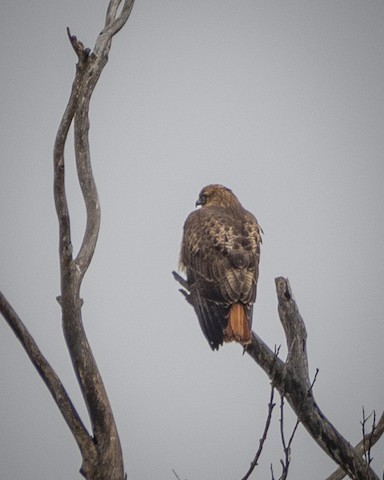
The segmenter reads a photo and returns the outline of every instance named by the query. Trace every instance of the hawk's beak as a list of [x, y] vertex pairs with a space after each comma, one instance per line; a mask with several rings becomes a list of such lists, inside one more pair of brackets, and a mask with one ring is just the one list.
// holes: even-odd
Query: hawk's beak
[[198, 199], [195, 204], [195, 207], [201, 206], [202, 204], [201, 199]]

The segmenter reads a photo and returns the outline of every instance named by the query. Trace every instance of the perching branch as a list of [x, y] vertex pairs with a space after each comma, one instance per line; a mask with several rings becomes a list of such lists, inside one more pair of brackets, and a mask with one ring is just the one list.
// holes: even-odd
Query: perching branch
[[284, 394], [300, 421], [321, 448], [355, 480], [378, 480], [377, 476], [354, 450], [353, 448], [327, 419], [321, 411], [315, 401], [308, 373], [308, 362], [306, 350], [306, 341], [307, 335], [304, 322], [300, 314], [287, 279], [280, 277], [275, 280], [278, 299], [278, 309], [280, 320], [283, 326], [287, 340], [288, 354], [281, 383], [278, 388], [280, 393]]
[[[272, 382], [272, 384], [288, 402], [299, 420], [324, 452], [329, 456], [354, 480], [378, 480], [377, 476], [362, 458], [360, 453], [351, 446], [322, 413], [314, 398], [308, 372], [308, 362], [306, 348], [307, 335], [305, 325], [294, 299], [288, 280], [279, 276], [275, 281], [278, 300], [278, 312], [286, 337], [288, 349], [288, 354], [285, 362], [275, 357], [274, 352], [252, 331], [252, 343], [246, 347], [246, 351], [266, 373]], [[183, 288], [181, 290], [186, 299], [190, 304], [194, 299], [190, 296], [188, 283], [174, 271], [173, 275]]]

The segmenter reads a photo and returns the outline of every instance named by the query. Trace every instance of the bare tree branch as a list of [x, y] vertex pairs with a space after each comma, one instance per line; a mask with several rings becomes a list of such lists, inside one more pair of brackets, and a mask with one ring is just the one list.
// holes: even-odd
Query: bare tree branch
[[268, 412], [266, 421], [263, 433], [261, 438], [259, 441], [259, 446], [257, 450], [254, 458], [251, 462], [250, 466], [248, 470], [241, 480], [247, 480], [250, 476], [257, 465], [263, 449], [264, 444], [266, 440], [271, 421], [272, 417], [273, 410], [275, 406], [274, 399], [274, 388], [272, 385], [270, 397], [268, 405]]
[[[95, 52], [97, 55], [98, 51], [99, 42], [101, 45], [104, 41], [100, 39], [105, 37], [107, 42], [109, 42], [109, 39], [118, 33], [120, 29], [124, 26], [127, 21], [129, 17], [134, 4], [134, 0], [125, 0], [121, 10], [120, 14], [118, 14], [118, 10], [120, 6], [122, 0], [112, 0], [109, 4], [107, 11], [105, 24], [105, 28], [100, 34], [99, 39], [97, 44], [96, 42]], [[102, 47], [103, 49], [106, 47]]]
[[[287, 444], [286, 441], [284, 427], [284, 396], [281, 396], [280, 409], [280, 432], [284, 455], [284, 459], [279, 460], [282, 467], [282, 473], [278, 480], [284, 480], [288, 477], [288, 473], [291, 460], [291, 453], [293, 440], [300, 422], [298, 417]], [[318, 373], [318, 369], [317, 369], [313, 380], [311, 386], [311, 391], [313, 388], [313, 386], [316, 381]]]
[[68, 395], [59, 378], [42, 353], [29, 332], [17, 314], [3, 294], [0, 291], [0, 311], [22, 345], [29, 357], [32, 363], [40, 375], [50, 392], [75, 438], [80, 450], [92, 448], [93, 442], [86, 428], [79, 417]]
[[[362, 440], [354, 447], [354, 451], [355, 451], [357, 455], [363, 456], [365, 452], [368, 445], [373, 446], [381, 438], [384, 433], [384, 411], [381, 416], [374, 429], [369, 433], [363, 436]], [[338, 469], [325, 479], [327, 480], [341, 480], [347, 475], [343, 469], [339, 467]], [[369, 442], [367, 441], [369, 436]]]
[[[372, 436], [376, 426], [376, 414], [374, 410], [368, 417], [366, 416], [364, 406], [362, 409], [362, 419], [361, 424], [364, 443], [364, 449], [365, 451], [363, 456], [366, 462], [370, 465], [372, 461], [371, 451], [372, 445]], [[373, 416], [371, 432], [367, 433], [366, 430], [366, 425], [368, 421]]]
[[[288, 352], [286, 362], [275, 358], [273, 351], [252, 331], [252, 343], [246, 346], [246, 351], [266, 373], [272, 381], [272, 385], [285, 397], [300, 421], [323, 451], [329, 456], [355, 480], [378, 480], [377, 476], [361, 457], [328, 420], [321, 411], [314, 398], [308, 372], [308, 362], [306, 348], [307, 334], [304, 322], [300, 314], [292, 293], [288, 280], [279, 276], [275, 281], [278, 300], [278, 309], [280, 320], [283, 326], [287, 342]], [[174, 274], [175, 279], [183, 286], [182, 292], [188, 302], [193, 304], [193, 295], [186, 281], [179, 276]]]
[[281, 385], [288, 401], [302, 423], [321, 448], [353, 478], [357, 480], [378, 480], [376, 475], [353, 449], [353, 448], [327, 419], [319, 408], [314, 399], [308, 375], [308, 363], [306, 349], [306, 331], [304, 323], [293, 297], [288, 280], [280, 277], [275, 280], [279, 306], [278, 308], [280, 319], [286, 335], [289, 352], [287, 358], [284, 377]]
[[175, 476], [177, 480], [181, 480], [181, 479], [178, 475], [177, 473], [173, 468], [172, 471]]
[[[87, 48], [68, 30], [68, 37], [78, 58], [77, 68], [69, 99], [57, 132], [54, 148], [54, 197], [59, 226], [59, 249], [61, 284], [61, 295], [57, 298], [61, 306], [63, 331], [73, 365], [92, 424], [92, 437], [86, 430], [59, 379], [38, 348], [28, 331], [3, 295], [0, 296], [0, 310], [20, 341], [51, 393], [76, 440], [82, 455], [83, 463], [80, 471], [87, 480], [122, 480], [125, 476], [120, 442], [111, 407], [99, 371], [84, 330], [81, 315], [82, 301], [80, 297], [81, 283], [92, 259], [95, 250], [100, 224], [100, 209], [97, 191], [91, 167], [89, 141], [89, 105], [94, 89], [103, 69], [107, 62], [113, 36], [122, 28], [128, 19], [135, 0], [126, 0], [120, 8], [121, 0], [110, 0], [104, 28], [98, 37], [93, 52]], [[74, 138], [77, 173], [86, 209], [86, 225], [83, 240], [76, 258], [73, 260], [73, 249], [71, 241], [70, 219], [65, 187], [65, 168], [64, 149], [72, 122], [74, 122]]]
[[[74, 36], [68, 33], [72, 46], [78, 58], [76, 73], [69, 101], [57, 134], [54, 152], [55, 178], [54, 187], [55, 201], [59, 223], [61, 286], [60, 302], [62, 309], [62, 321], [64, 334], [76, 375], [91, 419], [94, 442], [97, 452], [96, 459], [91, 457], [90, 452], [82, 450], [83, 462], [81, 472], [88, 479], [122, 479], [124, 475], [122, 454], [120, 442], [112, 411], [104, 385], [85, 333], [82, 321], [80, 291], [82, 281], [94, 254], [100, 225], [100, 211], [99, 200], [91, 166], [89, 142], [89, 105], [94, 89], [103, 69], [107, 62], [113, 36], [120, 30], [127, 20], [132, 9], [134, 1], [126, 1], [118, 14], [118, 8], [121, 1], [111, 0], [108, 8], [105, 27], [97, 39], [93, 53], [88, 49]], [[69, 127], [74, 120], [74, 138], [77, 173], [86, 209], [86, 226], [82, 244], [74, 261], [72, 258], [72, 248], [70, 239], [69, 220], [65, 189], [64, 172], [64, 149]]]
[[[257, 450], [254, 458], [251, 462], [250, 466], [248, 470], [242, 479], [243, 480], [248, 479], [257, 465], [263, 449], [266, 440], [270, 425], [272, 417], [273, 410], [275, 406], [274, 399], [274, 387], [272, 384], [271, 389], [270, 397], [268, 405], [268, 412], [263, 434], [259, 442], [259, 446]], [[278, 356], [280, 349], [280, 347], [275, 348], [274, 357], [275, 362], [278, 361]], [[180, 283], [183, 284], [184, 280], [180, 276]], [[174, 272], [175, 279], [177, 279], [177, 277]], [[184, 284], [184, 288], [186, 287]]]
[[286, 440], [284, 426], [284, 396], [281, 396], [280, 409], [280, 433], [283, 449], [284, 455], [284, 459], [279, 460], [282, 467], [282, 473], [278, 480], [286, 480], [288, 473], [291, 460], [291, 448], [295, 434], [297, 430], [300, 421], [298, 418], [295, 424], [287, 444]]

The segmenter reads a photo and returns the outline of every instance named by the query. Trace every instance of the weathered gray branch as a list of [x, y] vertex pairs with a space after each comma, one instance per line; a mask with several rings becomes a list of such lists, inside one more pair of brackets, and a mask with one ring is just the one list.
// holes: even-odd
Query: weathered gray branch
[[[81, 471], [86, 479], [122, 480], [124, 476], [123, 460], [120, 442], [110, 403], [99, 371], [84, 330], [81, 315], [82, 301], [80, 297], [81, 283], [94, 254], [100, 225], [100, 211], [99, 200], [91, 166], [89, 142], [89, 105], [94, 89], [103, 69], [107, 62], [113, 36], [120, 30], [127, 20], [133, 6], [133, 0], [125, 1], [119, 12], [120, 0], [112, 0], [108, 8], [105, 25], [96, 42], [93, 52], [86, 48], [68, 31], [70, 40], [78, 59], [76, 74], [69, 101], [57, 134], [54, 151], [54, 163], [55, 167], [54, 190], [56, 208], [59, 222], [59, 243], [61, 282], [61, 295], [59, 299], [62, 309], [62, 321], [64, 334], [74, 368], [91, 420], [93, 435], [92, 453], [88, 448], [81, 450], [83, 461]], [[64, 148], [71, 122], [74, 121], [74, 138], [77, 173], [86, 209], [86, 226], [82, 244], [76, 257], [73, 261], [68, 208], [65, 191], [64, 164]]]
[[287, 279], [280, 277], [275, 280], [278, 300], [278, 310], [280, 319], [284, 329], [287, 341], [288, 353], [281, 384], [278, 388], [281, 394], [285, 396], [301, 422], [317, 443], [327, 454], [353, 478], [357, 480], [378, 480], [377, 476], [362, 458], [355, 452], [353, 448], [327, 419], [321, 411], [314, 399], [308, 373], [308, 362], [306, 350], [306, 343], [307, 335], [305, 325], [292, 294], [291, 288]]
[[[366, 434], [362, 440], [354, 447], [355, 454], [362, 456], [365, 454], [368, 447], [372, 447], [381, 438], [384, 433], [384, 412], [383, 412], [377, 424], [374, 428], [372, 432]], [[342, 480], [347, 474], [343, 469], [339, 467], [331, 475], [326, 478], [326, 480]]]
[[33, 338], [17, 314], [4, 295], [0, 291], [0, 311], [3, 316], [26, 351], [32, 363], [40, 375], [46, 385], [59, 408], [75, 439], [80, 449], [91, 449], [93, 444], [92, 440], [86, 428], [79, 417], [68, 395], [59, 378], [40, 350]]
[[[4, 296], [0, 293], [0, 310], [18, 338], [49, 389], [76, 440], [82, 455], [83, 463], [80, 471], [87, 480], [124, 480], [124, 469], [120, 441], [105, 388], [82, 324], [80, 290], [82, 281], [94, 254], [100, 225], [100, 213], [99, 200], [91, 166], [88, 132], [89, 128], [89, 105], [94, 89], [103, 69], [107, 62], [113, 36], [122, 28], [128, 19], [135, 0], [125, 0], [120, 8], [121, 0], [111, 0], [108, 7], [105, 24], [92, 52], [68, 32], [69, 38], [78, 59], [76, 73], [69, 99], [57, 132], [54, 148], [54, 196], [59, 225], [59, 250], [61, 281], [61, 294], [58, 299], [62, 309], [62, 322], [64, 334], [74, 368], [92, 424], [92, 436], [85, 428], [57, 375], [42, 354], [28, 331]], [[86, 226], [83, 240], [76, 258], [73, 260], [73, 249], [71, 241], [70, 219], [65, 188], [65, 168], [64, 149], [72, 122], [74, 122], [74, 138], [77, 173], [86, 209]]]
[[[377, 476], [365, 461], [361, 458], [361, 454], [352, 447], [328, 420], [321, 411], [314, 399], [311, 382], [309, 378], [306, 345], [307, 334], [304, 322], [300, 314], [292, 293], [289, 281], [281, 276], [275, 279], [278, 302], [278, 313], [283, 326], [287, 342], [288, 354], [285, 362], [277, 358], [274, 352], [252, 331], [252, 343], [246, 347], [246, 351], [267, 374], [273, 385], [288, 402], [302, 424], [321, 448], [352, 478], [356, 480], [378, 480]], [[173, 275], [182, 287], [181, 291], [189, 303], [193, 302], [186, 280], [174, 272]]]

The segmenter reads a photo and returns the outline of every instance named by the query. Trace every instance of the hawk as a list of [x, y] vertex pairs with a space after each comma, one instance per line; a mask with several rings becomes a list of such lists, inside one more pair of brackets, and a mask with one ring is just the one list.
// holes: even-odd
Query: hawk
[[243, 207], [231, 190], [221, 185], [213, 184], [202, 188], [195, 206], [202, 206], [190, 214], [185, 221], [180, 256], [180, 269], [186, 272], [189, 297], [197, 315], [202, 330], [213, 351], [225, 342], [235, 341], [245, 345], [251, 342], [251, 333], [253, 306], [255, 301], [259, 268], [260, 248], [262, 231], [255, 217]]

